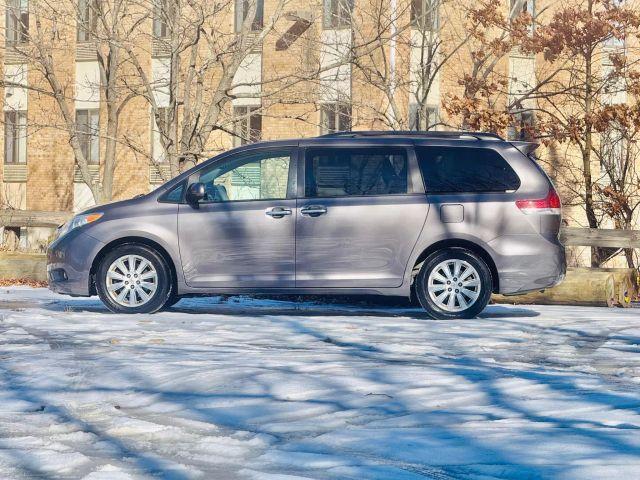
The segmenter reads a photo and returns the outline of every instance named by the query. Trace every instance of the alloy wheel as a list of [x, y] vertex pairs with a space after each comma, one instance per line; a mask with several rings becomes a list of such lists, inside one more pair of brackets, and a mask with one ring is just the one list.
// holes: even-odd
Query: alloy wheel
[[107, 291], [112, 300], [118, 304], [125, 307], [138, 307], [147, 303], [153, 298], [158, 286], [158, 274], [152, 263], [144, 257], [137, 255], [124, 255], [113, 262], [109, 267], [106, 274], [106, 285]]
[[477, 271], [471, 264], [464, 260], [456, 259], [449, 259], [440, 263], [433, 268], [429, 275], [427, 285], [428, 293], [432, 301], [441, 309], [448, 312], [459, 312], [469, 308], [479, 299], [481, 288], [481, 282], [480, 277]]

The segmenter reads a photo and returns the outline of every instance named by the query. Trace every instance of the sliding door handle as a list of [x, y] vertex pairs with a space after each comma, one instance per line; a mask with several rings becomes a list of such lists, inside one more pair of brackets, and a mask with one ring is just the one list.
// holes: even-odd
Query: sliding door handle
[[270, 209], [267, 209], [265, 212], [266, 215], [277, 219], [292, 215], [292, 213], [291, 209], [282, 207], [274, 207]]
[[306, 216], [315, 217], [326, 214], [327, 212], [327, 208], [323, 206], [317, 205], [310, 205], [304, 207], [300, 210], [301, 214]]

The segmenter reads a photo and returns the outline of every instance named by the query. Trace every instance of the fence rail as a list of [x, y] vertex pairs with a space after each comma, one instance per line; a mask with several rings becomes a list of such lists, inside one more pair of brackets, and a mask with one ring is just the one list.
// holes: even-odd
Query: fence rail
[[[560, 236], [562, 243], [567, 246], [586, 246], [620, 248], [635, 248], [640, 249], [640, 230], [595, 229], [571, 227], [563, 227]], [[54, 228], [65, 222], [73, 215], [69, 212], [50, 211], [10, 210], [0, 210], [0, 226], [17, 227], [45, 227]]]
[[45, 227], [54, 228], [68, 220], [73, 214], [69, 212], [50, 211], [16, 210], [6, 209], [0, 211], [0, 226], [9, 227]]
[[583, 246], [600, 247], [623, 248], [635, 248], [640, 249], [640, 231], [636, 230], [596, 229], [569, 227], [564, 227], [561, 231], [560, 238], [563, 244], [567, 246]]

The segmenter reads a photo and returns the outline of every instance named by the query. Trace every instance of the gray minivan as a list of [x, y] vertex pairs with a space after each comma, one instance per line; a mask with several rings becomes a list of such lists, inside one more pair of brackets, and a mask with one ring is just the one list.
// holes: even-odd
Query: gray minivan
[[89, 209], [62, 226], [48, 252], [48, 275], [51, 290], [80, 297], [97, 294], [111, 311], [121, 313], [151, 313], [175, 304], [182, 296], [221, 294], [375, 294], [413, 297], [435, 318], [471, 318], [483, 310], [493, 292], [512, 295], [548, 288], [560, 282], [565, 275], [565, 253], [558, 237], [561, 221], [560, 199], [548, 177], [530, 155], [536, 144], [508, 142], [493, 134], [461, 132], [342, 132], [315, 138], [257, 143], [231, 150], [194, 167], [145, 196]]

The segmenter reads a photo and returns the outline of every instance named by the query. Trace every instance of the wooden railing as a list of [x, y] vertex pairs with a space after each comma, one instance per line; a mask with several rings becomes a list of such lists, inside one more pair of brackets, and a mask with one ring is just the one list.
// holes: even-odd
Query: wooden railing
[[[594, 229], [570, 227], [563, 227], [560, 236], [562, 243], [567, 246], [586, 246], [620, 248], [640, 248], [640, 230]], [[69, 212], [49, 211], [11, 210], [0, 210], [0, 226], [19, 227], [47, 227], [54, 228], [68, 220], [73, 214]]]
[[560, 237], [563, 244], [567, 246], [586, 246], [599, 247], [622, 248], [635, 248], [640, 249], [640, 231], [636, 230], [596, 229], [568, 227], [564, 227], [561, 231]]
[[9, 209], [2, 209], [0, 212], [0, 226], [11, 227], [44, 227], [55, 228], [69, 219], [73, 214], [69, 212], [51, 211], [17, 210]]

